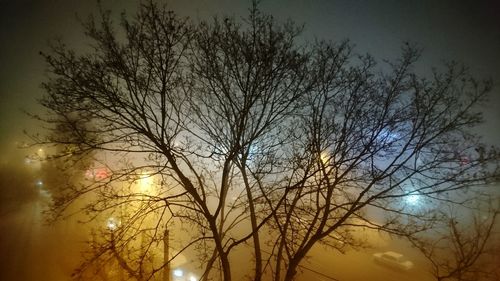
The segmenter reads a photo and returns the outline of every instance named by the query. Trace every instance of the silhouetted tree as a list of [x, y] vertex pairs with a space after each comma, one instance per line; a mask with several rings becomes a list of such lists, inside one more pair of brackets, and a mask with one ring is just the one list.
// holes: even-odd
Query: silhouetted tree
[[466, 211], [456, 212], [456, 211], [445, 213], [441, 224], [436, 224], [431, 233], [429, 233], [424, 237], [413, 237], [412, 244], [421, 251], [431, 264], [431, 273], [438, 281], [449, 280], [465, 281], [480, 280], [497, 280], [498, 276], [497, 261], [500, 244], [498, 240], [498, 230], [495, 229], [499, 212], [498, 207], [492, 204], [498, 204], [498, 199], [490, 200], [489, 209], [479, 208], [473, 211], [471, 216]]
[[[436, 203], [461, 204], [462, 198], [474, 196], [474, 187], [490, 182], [498, 173], [498, 154], [495, 149], [485, 147], [472, 129], [482, 122], [478, 107], [485, 99], [493, 83], [476, 81], [458, 64], [450, 64], [426, 78], [417, 75], [412, 68], [421, 55], [418, 49], [405, 44], [400, 59], [379, 68], [372, 57], [355, 55], [349, 43], [315, 42], [302, 45], [301, 29], [291, 22], [278, 23], [270, 16], [261, 14], [255, 2], [247, 19], [221, 18], [196, 24], [148, 1], [131, 21], [124, 14], [117, 30], [108, 12], [101, 12], [99, 20], [90, 19], [84, 28], [93, 45], [80, 55], [61, 43], [52, 44], [50, 53], [43, 54], [49, 67], [49, 79], [43, 85], [47, 93], [40, 102], [62, 125], [73, 116], [82, 116], [93, 126], [77, 128], [99, 137], [89, 138], [83, 133], [74, 134], [73, 145], [92, 148], [109, 173], [104, 177], [82, 182], [67, 189], [70, 195], [56, 198], [56, 208], [63, 210], [77, 199], [84, 198], [90, 203], [84, 208], [91, 218], [104, 221], [110, 216], [119, 217], [121, 222], [112, 240], [105, 240], [103, 246], [108, 253], [120, 245], [128, 260], [119, 261], [131, 276], [141, 280], [160, 271], [170, 260], [151, 261], [165, 232], [174, 222], [177, 229], [190, 229], [189, 234], [175, 237], [176, 249], [196, 249], [207, 279], [220, 273], [220, 280], [232, 280], [230, 255], [235, 248], [250, 245], [254, 256], [253, 279], [260, 280], [266, 273], [274, 280], [293, 280], [301, 263], [315, 244], [323, 243], [339, 250], [360, 244], [351, 233], [359, 228], [370, 228], [404, 236], [427, 230], [440, 219], [435, 210]], [[426, 203], [422, 206], [413, 206], [411, 202], [419, 198]], [[374, 218], [374, 212], [384, 214], [383, 218]], [[143, 273], [146, 264], [151, 269]]]

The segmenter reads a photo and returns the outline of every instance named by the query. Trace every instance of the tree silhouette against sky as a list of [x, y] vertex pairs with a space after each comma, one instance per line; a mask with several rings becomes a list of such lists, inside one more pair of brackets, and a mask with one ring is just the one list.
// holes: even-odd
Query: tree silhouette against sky
[[[39, 143], [72, 145], [72, 154], [93, 153], [95, 166], [110, 172], [107, 177], [67, 183], [54, 197], [53, 214], [57, 217], [79, 199], [87, 204], [82, 210], [90, 219], [105, 220], [111, 216], [120, 218], [111, 236], [97, 241], [100, 256], [123, 254], [118, 261], [134, 279], [145, 280], [162, 271], [170, 260], [159, 255], [166, 228], [190, 229], [184, 236], [172, 241], [178, 250], [195, 250], [206, 279], [233, 280], [231, 254], [236, 249], [250, 246], [254, 261], [247, 266], [253, 270], [252, 279], [293, 280], [310, 249], [319, 243], [341, 251], [363, 245], [353, 234], [357, 229], [373, 229], [413, 239], [442, 221], [439, 210], [448, 205], [469, 206], [469, 202], [488, 199], [481, 191], [499, 176], [497, 149], [483, 144], [473, 129], [482, 122], [480, 107], [491, 90], [492, 82], [475, 80], [460, 64], [451, 63], [424, 76], [415, 73], [414, 66], [422, 52], [412, 44], [403, 44], [400, 59], [380, 65], [370, 55], [357, 55], [349, 42], [302, 42], [301, 27], [290, 21], [282, 23], [261, 12], [255, 2], [246, 18], [217, 17], [211, 21], [197, 22], [179, 17], [164, 6], [149, 2], [141, 5], [135, 17], [123, 16], [118, 25], [112, 22], [110, 12], [105, 11], [83, 23], [90, 46], [77, 52], [60, 42], [53, 42], [50, 51], [42, 54], [48, 64], [48, 80], [42, 85], [46, 92], [40, 102], [48, 111], [47, 115], [37, 117], [56, 129], [78, 123], [73, 134], [49, 134]], [[417, 207], [412, 204], [416, 199], [423, 203]]]

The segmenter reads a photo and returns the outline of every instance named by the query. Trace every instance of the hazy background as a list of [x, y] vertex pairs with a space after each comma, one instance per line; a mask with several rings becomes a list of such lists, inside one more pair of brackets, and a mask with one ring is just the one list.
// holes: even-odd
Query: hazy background
[[[22, 111], [35, 113], [39, 111], [36, 101], [43, 93], [39, 86], [44, 79], [44, 63], [38, 53], [46, 49], [48, 39], [61, 38], [72, 46], [83, 45], [82, 30], [76, 16], [85, 19], [89, 13], [96, 11], [96, 0], [0, 0], [0, 212], [0, 280], [53, 280], [69, 274], [69, 270], [77, 261], [69, 258], [81, 248], [82, 235], [76, 235], [74, 224], [63, 222], [51, 228], [43, 226], [40, 213], [45, 200], [34, 183], [38, 177], [36, 167], [25, 167], [24, 156], [29, 151], [15, 149], [23, 139], [23, 130], [38, 131], [41, 125], [32, 121]], [[261, 9], [279, 19], [291, 19], [300, 24], [305, 23], [304, 38], [311, 39], [318, 38], [336, 41], [350, 39], [360, 53], [370, 52], [378, 60], [396, 58], [399, 54], [400, 47], [404, 41], [414, 42], [424, 49], [423, 57], [419, 65], [419, 70], [430, 70], [432, 66], [439, 66], [444, 60], [456, 60], [470, 66], [471, 72], [478, 78], [493, 78], [495, 83], [490, 102], [483, 107], [487, 123], [479, 130], [486, 141], [500, 146], [500, 19], [500, 1], [449, 1], [426, 0], [412, 1], [394, 0], [352, 1], [302, 0], [262, 0]], [[244, 16], [251, 2], [246, 0], [176, 0], [168, 2], [171, 8], [182, 15], [197, 19], [208, 18], [216, 14]], [[116, 15], [123, 10], [134, 11], [138, 1], [102, 0], [103, 6], [114, 10]]]
[[[371, 52], [378, 60], [397, 57], [402, 42], [407, 41], [415, 42], [424, 49], [422, 64], [426, 69], [452, 59], [465, 63], [479, 77], [493, 77], [497, 86], [492, 96], [492, 102], [483, 109], [487, 112], [488, 126], [487, 137], [496, 143], [500, 143], [500, 130], [498, 124], [500, 120], [500, 19], [500, 1], [441, 1], [427, 0], [411, 1], [391, 0], [381, 1], [273, 0], [262, 0], [262, 9], [280, 19], [290, 18], [299, 23], [305, 23], [305, 37], [330, 39], [334, 41], [350, 39], [361, 53]], [[32, 112], [36, 110], [36, 100], [42, 93], [39, 85], [44, 79], [44, 64], [38, 52], [46, 49], [48, 39], [62, 38], [71, 45], [82, 44], [82, 31], [76, 16], [83, 19], [96, 10], [96, 0], [0, 0], [0, 142], [3, 148], [21, 135], [24, 128], [33, 128], [33, 123], [20, 111], [23, 109]], [[206, 18], [215, 14], [244, 15], [250, 4], [249, 0], [176, 0], [168, 2], [170, 7], [180, 14], [195, 18]], [[138, 1], [103, 0], [103, 6], [114, 9], [118, 15], [122, 10], [133, 11]]]

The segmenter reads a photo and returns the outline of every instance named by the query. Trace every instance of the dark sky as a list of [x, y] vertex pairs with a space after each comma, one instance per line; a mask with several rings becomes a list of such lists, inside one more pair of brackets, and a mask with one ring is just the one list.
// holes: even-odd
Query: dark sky
[[[493, 77], [496, 85], [491, 102], [484, 108], [488, 122], [483, 129], [489, 142], [500, 144], [500, 1], [444, 1], [426, 0], [412, 1], [394, 0], [352, 1], [316, 0], [262, 0], [262, 9], [280, 19], [290, 18], [305, 25], [305, 37], [338, 40], [349, 39], [356, 45], [359, 52], [371, 52], [377, 59], [396, 58], [403, 41], [415, 42], [425, 49], [421, 65], [427, 70], [445, 60], [453, 59], [467, 64], [478, 77]], [[0, 0], [0, 144], [14, 142], [25, 128], [30, 129], [31, 123], [21, 110], [36, 111], [36, 100], [42, 93], [39, 85], [43, 80], [44, 65], [37, 52], [44, 50], [48, 39], [61, 37], [70, 44], [81, 44], [81, 29], [76, 18], [77, 13], [82, 19], [96, 8], [96, 1], [88, 0]], [[249, 0], [175, 0], [169, 2], [171, 7], [182, 15], [188, 15], [194, 18], [202, 18], [216, 14], [243, 15], [250, 4]], [[134, 11], [137, 1], [102, 0], [104, 5], [119, 12], [124, 9]]]

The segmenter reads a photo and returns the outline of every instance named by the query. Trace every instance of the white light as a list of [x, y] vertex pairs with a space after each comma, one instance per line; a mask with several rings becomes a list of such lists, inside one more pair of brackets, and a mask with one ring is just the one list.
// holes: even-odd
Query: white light
[[320, 153], [320, 159], [323, 165], [328, 165], [330, 161], [330, 157], [331, 157], [328, 152], [324, 151]]
[[152, 191], [153, 183], [153, 176], [147, 173], [142, 173], [137, 181], [140, 191], [144, 193], [149, 193]]
[[196, 277], [192, 276], [190, 276], [189, 281], [197, 281], [198, 279]]
[[388, 143], [391, 143], [398, 140], [399, 136], [398, 133], [394, 132], [391, 132], [389, 129], [385, 128], [383, 129], [382, 129], [377, 137], [378, 140], [381, 141]]
[[413, 205], [418, 205], [418, 204], [420, 200], [420, 195], [418, 194], [411, 194], [407, 196], [406, 196], [405, 200], [408, 204]]
[[116, 230], [119, 226], [120, 224], [119, 220], [115, 219], [117, 218], [111, 217], [107, 220], [107, 221], [106, 225], [108, 229], [112, 231]]
[[173, 275], [177, 277], [182, 277], [183, 275], [183, 271], [181, 269], [177, 269], [173, 271]]
[[38, 180], [36, 183], [36, 184], [38, 187], [42, 187], [43, 185], [43, 181], [42, 180]]

